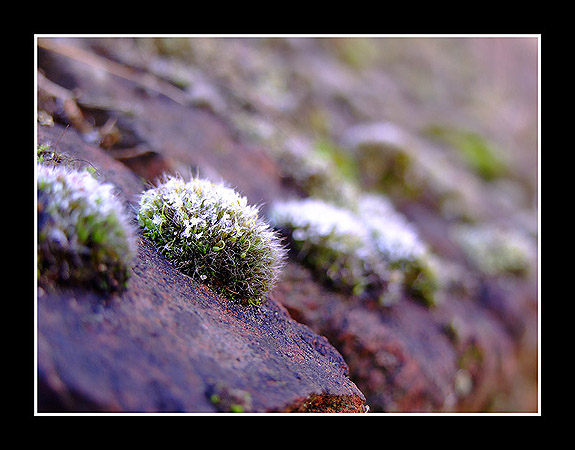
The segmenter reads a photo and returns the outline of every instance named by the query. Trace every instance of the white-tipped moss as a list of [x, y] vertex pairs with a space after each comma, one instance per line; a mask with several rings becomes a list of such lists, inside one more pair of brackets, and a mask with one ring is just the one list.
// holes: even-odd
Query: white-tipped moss
[[178, 269], [199, 281], [209, 284], [230, 298], [258, 304], [266, 298], [277, 280], [285, 257], [285, 250], [281, 244], [277, 234], [258, 214], [258, 207], [247, 205], [247, 199], [228, 187], [197, 178], [187, 182], [180, 177], [169, 176], [155, 187], [144, 192], [141, 197], [138, 220], [145, 233], [157, 247]]
[[356, 211], [338, 207], [316, 199], [295, 200], [275, 203], [270, 213], [271, 221], [290, 236], [300, 258], [320, 276], [338, 288], [349, 289], [357, 295], [366, 291], [379, 296], [382, 303], [389, 304], [395, 302], [405, 287], [427, 304], [434, 304], [435, 278], [427, 259], [427, 249], [418, 237], [415, 230], [382, 196], [361, 196]]
[[113, 194], [113, 185], [99, 182], [87, 171], [74, 171], [61, 167], [52, 167], [39, 165], [37, 183], [38, 207], [38, 261], [39, 279], [53, 282], [88, 286], [107, 291], [114, 291], [124, 287], [128, 279], [131, 262], [135, 252], [133, 240], [133, 231], [120, 200]]
[[396, 263], [407, 262], [411, 263], [426, 256], [427, 249], [414, 226], [402, 215], [398, 213], [391, 202], [386, 198], [380, 195], [370, 194], [363, 194], [358, 201], [358, 215], [371, 232], [378, 250], [388, 261]]
[[476, 269], [489, 276], [504, 275], [511, 275], [520, 276], [526, 274], [534, 264], [536, 257], [536, 243], [526, 234], [519, 230], [512, 230], [490, 224], [480, 226], [466, 225], [458, 225], [451, 230], [451, 234], [454, 239], [463, 249], [467, 258]]
[[[363, 194], [358, 201], [358, 214], [362, 222], [368, 229], [379, 254], [388, 264], [393, 274], [393, 279], [407, 287], [414, 295], [429, 305], [435, 304], [435, 293], [438, 287], [437, 272], [432, 256], [426, 244], [420, 237], [415, 227], [401, 214], [396, 210], [391, 202], [384, 196], [372, 194]], [[392, 282], [390, 288], [399, 289], [394, 287]]]
[[299, 258], [305, 262], [320, 278], [339, 289], [348, 290], [358, 295], [367, 290], [381, 290], [389, 275], [386, 266], [376, 253], [375, 248], [370, 242], [371, 237], [368, 231], [351, 211], [331, 205], [321, 200], [311, 199], [276, 202], [269, 213], [272, 222], [290, 236]]

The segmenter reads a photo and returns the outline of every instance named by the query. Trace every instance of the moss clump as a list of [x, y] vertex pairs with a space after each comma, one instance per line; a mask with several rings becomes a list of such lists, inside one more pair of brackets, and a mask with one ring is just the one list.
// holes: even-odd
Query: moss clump
[[458, 163], [452, 152], [423, 139], [392, 123], [386, 122], [374, 122], [355, 125], [343, 135], [343, 147], [348, 148], [351, 155], [356, 159], [361, 187], [368, 191], [375, 191], [400, 201], [407, 199], [421, 201], [435, 206], [440, 214], [447, 218], [469, 221], [481, 220], [489, 212], [489, 206], [485, 201], [483, 180], [465, 164]]
[[503, 153], [485, 138], [474, 132], [435, 125], [429, 127], [425, 130], [426, 134], [431, 137], [445, 143], [458, 151], [464, 162], [473, 170], [487, 182], [504, 175], [508, 172], [506, 164], [499, 156]]
[[418, 161], [417, 155], [414, 149], [415, 143], [413, 138], [401, 128], [391, 123], [385, 122], [376, 122], [355, 125], [346, 132], [343, 138], [343, 145], [350, 153], [350, 157], [354, 159], [357, 167], [358, 175], [362, 187], [368, 190], [375, 190], [387, 193], [392, 193], [397, 196], [416, 197], [421, 194], [421, 184], [412, 182], [417, 179], [414, 175]]
[[187, 182], [180, 177], [167, 177], [157, 186], [146, 191], [141, 196], [138, 217], [139, 224], [161, 252], [181, 271], [199, 281], [207, 283], [229, 298], [241, 300], [248, 303], [259, 304], [271, 290], [278, 278], [286, 251], [282, 246], [277, 235], [258, 215], [258, 207], [247, 205], [247, 199], [230, 188], [201, 179], [192, 179]]
[[51, 167], [39, 165], [37, 181], [38, 245], [38, 263], [39, 277], [41, 281], [88, 286], [105, 291], [114, 291], [125, 287], [129, 274], [130, 265], [134, 255], [133, 232], [121, 203], [114, 194], [112, 185], [101, 183], [86, 171], [75, 171], [60, 167]]
[[322, 279], [338, 289], [347, 290], [357, 295], [365, 293], [378, 296], [381, 304], [390, 304], [396, 301], [406, 287], [417, 298], [429, 305], [434, 304], [434, 296], [437, 285], [426, 247], [419, 238], [415, 230], [392, 206], [383, 196], [365, 195], [358, 199], [356, 210], [341, 208], [317, 199], [296, 200], [288, 202], [276, 203], [271, 210], [271, 218], [275, 225], [289, 235], [300, 259]]
[[357, 188], [353, 183], [355, 175], [355, 166], [351, 163], [349, 158], [339, 157], [339, 149], [325, 141], [320, 141], [314, 145], [304, 140], [293, 139], [279, 146], [275, 156], [279, 163], [286, 181], [298, 191], [307, 196], [321, 199], [339, 206], [347, 206], [354, 203], [357, 195]]
[[451, 230], [451, 234], [455, 241], [460, 245], [471, 264], [482, 273], [489, 276], [505, 275], [522, 276], [526, 275], [533, 266], [536, 256], [536, 249], [535, 242], [524, 233], [518, 230], [512, 230], [491, 224], [477, 225], [458, 225]]
[[381, 290], [388, 276], [387, 268], [374, 252], [374, 248], [370, 243], [370, 235], [362, 224], [352, 212], [317, 199], [308, 199], [275, 203], [270, 213], [272, 222], [289, 236], [300, 260], [313, 270], [320, 279], [336, 288], [359, 295], [368, 290]]
[[363, 224], [368, 228], [374, 245], [381, 258], [386, 261], [396, 283], [406, 286], [413, 295], [429, 305], [433, 305], [435, 301], [435, 293], [438, 288], [438, 280], [435, 266], [428, 248], [422, 240], [414, 226], [394, 208], [393, 204], [384, 196], [372, 194], [361, 195], [358, 205], [358, 214]]

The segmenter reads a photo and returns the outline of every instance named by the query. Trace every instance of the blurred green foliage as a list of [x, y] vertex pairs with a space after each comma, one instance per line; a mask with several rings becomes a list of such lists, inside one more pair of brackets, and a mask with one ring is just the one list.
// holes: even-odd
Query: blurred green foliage
[[507, 166], [501, 157], [502, 151], [480, 134], [470, 131], [453, 128], [448, 126], [432, 125], [427, 128], [425, 132], [428, 136], [441, 142], [456, 150], [465, 163], [480, 176], [485, 180], [489, 181], [507, 174]]

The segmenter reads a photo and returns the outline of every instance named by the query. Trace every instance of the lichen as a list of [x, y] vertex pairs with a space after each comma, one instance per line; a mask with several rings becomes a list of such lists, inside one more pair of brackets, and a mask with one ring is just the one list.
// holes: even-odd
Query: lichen
[[138, 221], [144, 232], [177, 269], [199, 281], [210, 285], [228, 298], [240, 300], [244, 303], [259, 304], [264, 300], [278, 279], [285, 255], [285, 251], [276, 232], [260, 217], [258, 208], [247, 204], [247, 199], [228, 187], [195, 177], [187, 182], [180, 176], [167, 176], [161, 183], [141, 194]]
[[126, 213], [111, 184], [98, 182], [89, 171], [76, 171], [63, 167], [53, 167], [37, 165], [38, 261], [39, 280], [43, 282], [51, 282], [89, 286], [105, 291], [114, 291], [124, 288], [127, 282], [132, 259], [134, 255], [133, 231]]

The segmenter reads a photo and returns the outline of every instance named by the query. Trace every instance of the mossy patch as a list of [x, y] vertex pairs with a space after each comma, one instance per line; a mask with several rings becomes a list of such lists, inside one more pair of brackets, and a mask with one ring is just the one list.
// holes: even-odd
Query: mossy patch
[[300, 260], [313, 270], [319, 278], [338, 289], [358, 295], [367, 294], [377, 296], [382, 304], [393, 304], [405, 289], [428, 305], [434, 304], [437, 285], [435, 274], [428, 258], [428, 251], [414, 229], [392, 206], [383, 196], [365, 195], [359, 198], [355, 210], [338, 207], [318, 199], [296, 200], [274, 204], [270, 213], [271, 221], [289, 236]]
[[145, 233], [161, 252], [181, 271], [199, 281], [210, 285], [229, 298], [255, 304], [261, 303], [272, 288], [279, 276], [285, 253], [277, 235], [258, 215], [258, 207], [247, 205], [247, 199], [228, 187], [205, 180], [196, 178], [186, 182], [182, 177], [167, 177], [163, 182], [143, 193], [140, 200], [138, 220]]
[[507, 166], [500, 156], [503, 152], [499, 149], [491, 142], [483, 136], [475, 132], [436, 125], [428, 127], [425, 131], [425, 135], [448, 145], [457, 151], [468, 167], [474, 171], [485, 180], [489, 181], [507, 174]]
[[525, 233], [519, 230], [506, 228], [492, 224], [484, 224], [482, 225], [462, 225], [454, 226], [451, 231], [451, 236], [461, 247], [470, 263], [483, 274], [490, 276], [506, 275], [515, 276], [524, 276], [535, 266], [536, 250], [536, 242]]
[[124, 288], [129, 277], [131, 262], [134, 255], [133, 231], [121, 202], [114, 194], [114, 188], [111, 184], [101, 183], [90, 172], [70, 170], [64, 167], [50, 167], [39, 164], [37, 184], [38, 242], [38, 271], [40, 281], [64, 284], [82, 285], [105, 291], [114, 291]]

